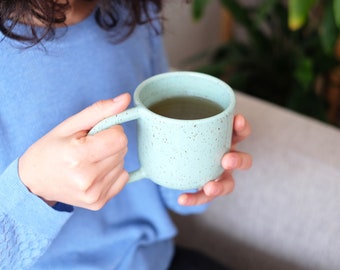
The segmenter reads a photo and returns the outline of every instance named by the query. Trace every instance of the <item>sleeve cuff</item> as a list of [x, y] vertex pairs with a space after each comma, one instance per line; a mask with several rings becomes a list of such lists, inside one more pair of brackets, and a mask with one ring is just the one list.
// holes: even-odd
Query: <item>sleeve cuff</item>
[[0, 211], [26, 228], [31, 231], [43, 234], [48, 238], [53, 237], [61, 228], [73, 213], [69, 210], [73, 210], [71, 206], [65, 207], [67, 205], [62, 205], [62, 210], [60, 209], [61, 205], [57, 205], [59, 209], [55, 209], [49, 206], [37, 196], [31, 193], [21, 181], [18, 174], [18, 159], [15, 159], [0, 176], [0, 201], [1, 199]]

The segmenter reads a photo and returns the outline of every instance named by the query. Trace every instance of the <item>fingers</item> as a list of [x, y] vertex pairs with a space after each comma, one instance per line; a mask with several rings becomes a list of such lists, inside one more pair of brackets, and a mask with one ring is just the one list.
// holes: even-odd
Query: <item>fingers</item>
[[108, 188], [107, 198], [111, 198], [110, 199], [119, 193], [125, 186], [128, 183], [129, 179], [129, 175], [127, 171], [123, 169], [119, 176], [115, 180], [115, 184], [110, 186], [109, 190]]
[[248, 122], [242, 115], [238, 114], [239, 115], [235, 115], [234, 120], [233, 128], [233, 132], [232, 145], [236, 144], [236, 143], [240, 142], [249, 136], [251, 132], [251, 128], [249, 123]]
[[215, 199], [216, 197], [226, 195], [233, 191], [235, 185], [234, 180], [231, 174], [225, 172], [220, 179], [213, 181], [208, 182], [203, 188], [196, 193], [185, 193], [179, 196], [178, 201], [179, 204], [185, 206], [191, 206], [205, 204]]
[[[55, 129], [60, 133], [58, 134], [67, 135], [72, 135], [79, 132], [84, 131], [88, 131], [99, 122], [105, 118], [110, 116], [121, 112], [126, 109], [130, 102], [131, 98], [129, 94], [125, 93], [113, 99], [99, 101], [90, 106], [86, 108], [82, 111], [74, 115], [66, 120]], [[81, 137], [83, 134], [81, 132]]]
[[[202, 187], [202, 189], [195, 193], [185, 193], [179, 196], [178, 201], [179, 204], [185, 206], [191, 206], [203, 204], [207, 203], [211, 201], [217, 197], [229, 194], [233, 191], [235, 185], [233, 177], [231, 173], [232, 170], [237, 169], [243, 170], [248, 169], [252, 166], [252, 157], [248, 153], [232, 151], [226, 154], [225, 154], [221, 161], [222, 165], [225, 170], [224, 172], [217, 180], [208, 182], [207, 184]], [[246, 119], [241, 115], [235, 115], [234, 120], [233, 128], [232, 149], [236, 146], [234, 145], [243, 140], [249, 136], [251, 132], [250, 126]]]
[[213, 198], [226, 195], [230, 193], [234, 190], [235, 184], [234, 180], [231, 174], [224, 172], [221, 177], [220, 176], [217, 180], [208, 182], [203, 188], [203, 190], [206, 196]]
[[124, 169], [124, 158], [127, 152], [127, 139], [122, 127], [118, 125], [98, 133], [94, 136], [87, 136], [87, 131], [104, 118], [113, 114], [118, 113], [126, 108], [130, 101], [130, 97], [127, 93], [112, 100], [100, 101], [67, 119], [28, 148], [19, 160], [19, 174], [22, 182], [31, 192], [52, 205], [54, 200], [72, 205], [92, 209], [99, 209], [113, 196], [117, 194], [124, 186], [128, 180], [128, 176]]
[[122, 151], [127, 151], [128, 140], [123, 128], [119, 125], [110, 128], [102, 131], [98, 133], [93, 136], [87, 136], [83, 138], [87, 143], [87, 150], [90, 156], [90, 160], [94, 162], [99, 161], [115, 154]]
[[120, 192], [124, 187], [128, 181], [129, 177], [128, 173], [124, 169], [120, 169], [120, 170], [109, 173], [106, 177], [102, 179], [100, 185], [95, 185], [88, 190], [83, 194], [84, 196], [80, 201], [83, 207], [92, 210], [98, 210], [102, 208], [109, 200]]
[[[100, 184], [101, 182], [104, 187], [106, 184], [105, 179], [110, 178], [111, 180], [109, 181], [113, 182], [124, 168], [124, 159], [126, 152], [127, 151], [123, 150], [122, 151], [115, 154], [103, 160], [90, 164], [87, 169], [88, 173], [85, 177], [84, 181], [88, 181], [87, 189], [86, 187], [85, 190], [90, 190], [91, 186], [95, 185], [99, 182]], [[85, 180], [87, 179], [87, 175], [89, 180]], [[84, 168], [80, 168], [81, 170]]]
[[239, 169], [243, 170], [248, 169], [252, 166], [252, 158], [249, 154], [241, 152], [230, 152], [225, 155], [222, 160], [222, 166], [224, 167], [225, 171], [217, 180], [208, 182], [201, 190], [196, 193], [186, 193], [181, 195], [178, 200], [178, 203], [184, 206], [191, 206], [203, 204], [207, 203], [211, 201], [217, 197], [226, 195], [232, 192], [235, 184], [232, 176], [231, 171], [235, 169]]
[[250, 154], [242, 152], [233, 151], [224, 155], [221, 162], [224, 169], [227, 170], [232, 170], [237, 169], [244, 170], [249, 169], [252, 165], [252, 157]]
[[97, 210], [104, 206], [104, 204], [121, 190], [129, 179], [127, 173], [124, 169], [124, 161], [121, 159], [124, 157], [124, 153], [120, 153], [114, 156], [113, 156], [94, 164], [87, 166], [86, 174], [84, 174], [84, 168], [79, 168], [78, 172], [73, 175], [69, 182], [72, 192], [72, 196], [68, 197], [67, 200], [72, 200], [70, 204], [93, 210]]

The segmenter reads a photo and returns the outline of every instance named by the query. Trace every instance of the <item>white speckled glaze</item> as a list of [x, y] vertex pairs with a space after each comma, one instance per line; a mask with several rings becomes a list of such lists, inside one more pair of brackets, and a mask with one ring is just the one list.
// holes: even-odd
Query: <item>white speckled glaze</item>
[[[170, 188], [182, 190], [199, 188], [209, 181], [218, 177], [223, 171], [221, 164], [221, 157], [230, 150], [235, 102], [235, 96], [231, 88], [224, 82], [214, 77], [202, 73], [181, 71], [160, 74], [147, 79], [138, 86], [134, 94], [134, 101], [136, 106], [121, 113], [103, 120], [92, 129], [89, 134], [92, 135], [113, 125], [137, 119], [138, 137], [138, 149], [141, 166], [139, 170], [130, 173], [130, 182], [146, 178], [150, 179], [160, 185]], [[183, 95], [203, 97], [212, 100], [223, 107], [224, 111], [212, 117], [196, 120], [182, 120], [167, 118], [151, 112], [147, 107], [156, 102], [170, 97]]]

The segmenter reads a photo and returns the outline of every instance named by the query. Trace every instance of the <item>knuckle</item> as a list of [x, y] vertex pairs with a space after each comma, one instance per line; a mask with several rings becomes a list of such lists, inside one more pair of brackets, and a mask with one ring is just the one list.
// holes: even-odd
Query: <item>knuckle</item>
[[125, 170], [123, 168], [121, 175], [121, 176], [124, 180], [128, 180], [130, 177], [129, 173]]
[[253, 164], [253, 160], [252, 156], [248, 154], [248, 157], [246, 158], [247, 162], [247, 167], [245, 168], [251, 168]]
[[128, 144], [128, 139], [125, 133], [123, 133], [120, 140], [122, 141], [120, 142], [123, 147], [126, 148], [127, 148]]
[[103, 146], [108, 149], [114, 149], [115, 152], [123, 150], [125, 148], [127, 148], [128, 144], [128, 140], [127, 136], [124, 131], [123, 127], [120, 125], [119, 125], [111, 127], [108, 131], [110, 136], [107, 136], [107, 141], [106, 139], [103, 143]]
[[101, 111], [104, 109], [106, 103], [105, 100], [99, 100], [92, 104], [92, 107], [96, 110], [100, 112]]
[[252, 167], [252, 156], [246, 153], [241, 153], [241, 159], [239, 168], [244, 170], [247, 169], [248, 169]]
[[78, 175], [73, 177], [74, 181], [75, 181], [76, 189], [81, 192], [85, 192], [91, 187], [92, 183], [93, 182], [92, 177], [88, 176]]
[[231, 176], [229, 180], [228, 178], [229, 181], [226, 182], [224, 186], [224, 188], [222, 194], [222, 195], [226, 195], [232, 193], [234, 191], [235, 187], [235, 182], [233, 178]]
[[109, 198], [115, 197], [116, 195], [120, 193], [120, 192], [124, 187], [126, 183], [127, 183], [129, 179], [129, 175], [127, 171], [123, 169], [122, 169], [119, 175], [116, 179], [112, 186], [111, 190], [110, 191]]
[[121, 181], [121, 182], [125, 183], [129, 180], [130, 176], [128, 172], [122, 168], [122, 170], [120, 174], [119, 178]]
[[[128, 147], [127, 146], [123, 148], [122, 153], [123, 157], [127, 154], [128, 150]], [[124, 163], [124, 160], [123, 161]]]
[[93, 203], [95, 204], [88, 205], [87, 209], [94, 211], [97, 211], [101, 209], [106, 204], [102, 203]]
[[126, 135], [122, 126], [118, 125], [119, 126], [116, 126], [114, 130], [116, 134], [115, 135], [115, 142], [121, 146], [123, 148], [127, 147], [128, 143], [128, 139]]
[[100, 193], [96, 192], [86, 193], [85, 191], [83, 198], [84, 203], [85, 203], [90, 206], [93, 207], [97, 207], [95, 206], [100, 205]]
[[85, 147], [85, 139], [81, 138], [82, 139], [76, 139], [72, 138], [69, 143], [67, 148], [64, 152], [64, 160], [70, 169], [75, 170], [77, 170], [83, 166], [87, 162], [88, 158], [91, 154], [88, 147]]

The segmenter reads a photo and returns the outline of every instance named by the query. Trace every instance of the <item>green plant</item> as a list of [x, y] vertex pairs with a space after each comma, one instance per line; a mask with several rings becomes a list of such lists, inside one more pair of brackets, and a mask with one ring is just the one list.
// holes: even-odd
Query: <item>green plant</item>
[[[198, 70], [218, 77], [228, 82], [233, 88], [264, 99], [269, 101], [321, 120], [326, 120], [327, 102], [320, 93], [327, 84], [329, 73], [339, 64], [334, 55], [334, 48], [338, 38], [340, 22], [340, 0], [318, 0], [290, 0], [285, 2], [278, 0], [264, 0], [255, 6], [249, 7], [241, 4], [236, 0], [219, 0], [222, 6], [231, 12], [236, 22], [243, 27], [245, 34], [245, 39], [233, 38], [214, 50], [211, 56], [209, 64], [203, 66]], [[211, 0], [193, 0], [192, 5], [193, 18], [198, 21], [204, 14], [204, 10]]]

